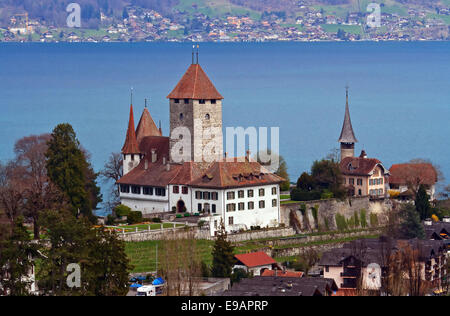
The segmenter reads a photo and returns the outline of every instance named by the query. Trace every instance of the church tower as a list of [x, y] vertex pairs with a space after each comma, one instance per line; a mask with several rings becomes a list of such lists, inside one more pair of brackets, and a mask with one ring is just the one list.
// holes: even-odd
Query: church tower
[[348, 157], [354, 157], [355, 149], [355, 145], [358, 141], [355, 136], [350, 116], [349, 105], [349, 99], [348, 86], [346, 89], [346, 105], [344, 121], [340, 137], [339, 139], [341, 156], [341, 161]]
[[139, 164], [142, 157], [139, 148], [137, 141], [135, 130], [133, 110], [133, 107], [131, 103], [130, 110], [130, 114], [128, 128], [125, 143], [122, 149], [123, 161], [123, 175], [127, 174], [132, 170]]
[[170, 101], [170, 159], [172, 163], [181, 163], [186, 161], [203, 162], [211, 162], [221, 160], [223, 153], [223, 142], [222, 103], [223, 97], [217, 90], [202, 68], [198, 63], [198, 54], [197, 57], [197, 63], [193, 62], [172, 92], [167, 97]]

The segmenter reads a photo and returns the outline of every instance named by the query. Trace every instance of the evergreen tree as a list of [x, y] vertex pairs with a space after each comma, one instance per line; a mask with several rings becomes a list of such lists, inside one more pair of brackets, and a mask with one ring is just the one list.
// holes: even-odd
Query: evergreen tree
[[[48, 233], [49, 245], [44, 251], [46, 258], [42, 263], [39, 278], [39, 287], [45, 294], [61, 296], [76, 296], [80, 295], [111, 296], [123, 295], [127, 294], [128, 275], [130, 271], [130, 267], [124, 248], [124, 243], [118, 239], [116, 235], [101, 229], [92, 229], [91, 225], [85, 218], [77, 219], [69, 212], [48, 211], [42, 215], [42, 226], [47, 228]], [[79, 264], [81, 269], [81, 288], [69, 288], [66, 283], [68, 275], [67, 266], [72, 263]]]
[[70, 124], [60, 124], [53, 130], [51, 139], [48, 143], [48, 149], [46, 154], [47, 162], [46, 166], [48, 175], [51, 180], [67, 197], [72, 208], [73, 215], [79, 212], [88, 218], [93, 222], [96, 220], [91, 211], [96, 208], [98, 203], [101, 202], [100, 190], [96, 183], [97, 174], [93, 170], [85, 154], [80, 147], [80, 144], [72, 127]]
[[30, 289], [31, 281], [27, 278], [31, 270], [34, 269], [33, 259], [37, 254], [37, 246], [31, 243], [31, 239], [29, 234], [23, 224], [23, 218], [19, 217], [15, 222], [10, 236], [0, 242], [0, 295], [21, 296], [26, 296], [30, 294]]
[[221, 229], [218, 233], [217, 238], [215, 242], [212, 254], [213, 255], [212, 274], [213, 277], [225, 278], [229, 278], [231, 275], [233, 266], [235, 262], [234, 255], [234, 248], [231, 243], [227, 239], [227, 234], [222, 220]]
[[425, 220], [431, 216], [431, 206], [429, 201], [430, 197], [427, 193], [424, 185], [420, 185], [420, 186], [416, 195], [415, 203], [418, 214], [419, 212], [420, 218], [421, 220]]
[[419, 214], [416, 209], [413, 205], [406, 205], [400, 213], [401, 219], [399, 230], [398, 238], [407, 239], [411, 239], [415, 238], [424, 239], [425, 237], [424, 229], [420, 219]]

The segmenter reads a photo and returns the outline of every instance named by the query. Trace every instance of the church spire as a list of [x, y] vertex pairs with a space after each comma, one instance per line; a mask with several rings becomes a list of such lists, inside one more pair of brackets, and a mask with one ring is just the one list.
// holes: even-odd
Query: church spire
[[130, 107], [130, 111], [129, 122], [126, 138], [125, 143], [122, 149], [122, 153], [125, 154], [140, 154], [139, 148], [137, 142], [135, 130], [134, 119], [133, 110], [133, 106], [131, 103]]
[[358, 140], [356, 139], [354, 131], [352, 125], [349, 108], [349, 88], [347, 85], [346, 90], [346, 105], [344, 121], [341, 133], [339, 140], [340, 143], [353, 144], [358, 142]]
[[157, 127], [148, 109], [147, 103], [147, 99], [145, 99], [145, 107], [137, 127], [136, 132], [136, 137], [138, 145], [140, 146], [141, 142], [145, 137], [152, 136], [162, 136], [159, 129]]

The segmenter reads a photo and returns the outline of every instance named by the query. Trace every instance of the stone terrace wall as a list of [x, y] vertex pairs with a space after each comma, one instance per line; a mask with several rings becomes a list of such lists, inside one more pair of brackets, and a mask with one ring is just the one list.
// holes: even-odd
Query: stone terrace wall
[[[335, 218], [335, 214], [341, 214], [347, 219], [354, 215], [356, 211], [359, 217], [361, 209], [366, 210], [366, 217], [368, 224], [371, 213], [377, 214], [379, 223], [382, 224], [386, 221], [385, 213], [392, 209], [392, 202], [388, 199], [371, 200], [369, 197], [356, 197], [342, 201], [335, 199], [320, 200], [303, 202], [298, 202], [290, 204], [285, 204], [281, 205], [280, 214], [281, 222], [288, 226], [290, 225], [290, 215], [291, 211], [295, 212], [297, 219], [301, 225], [301, 231], [310, 231], [315, 222], [312, 213], [312, 208], [318, 206], [318, 215], [319, 225], [325, 227], [325, 221], [327, 221], [329, 230], [336, 230], [337, 228]], [[306, 213], [304, 217], [300, 210], [302, 204], [306, 204]]]
[[[118, 234], [119, 238], [127, 242], [138, 242], [156, 240], [162, 240], [171, 236], [175, 233], [180, 237], [186, 237], [193, 232], [196, 239], [201, 239], [214, 240], [214, 237], [210, 236], [210, 232], [209, 229], [200, 229], [197, 227], [191, 227], [189, 232], [184, 228], [171, 228], [160, 230], [143, 231]], [[271, 229], [265, 230], [244, 232], [235, 234], [228, 234], [228, 240], [232, 242], [236, 242], [259, 239], [266, 238], [288, 237], [294, 235], [295, 231], [289, 227], [290, 228]]]

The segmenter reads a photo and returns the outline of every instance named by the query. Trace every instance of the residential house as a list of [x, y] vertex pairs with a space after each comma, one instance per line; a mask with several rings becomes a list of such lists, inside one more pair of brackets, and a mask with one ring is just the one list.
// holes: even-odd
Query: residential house
[[406, 163], [402, 164], [394, 164], [390, 169], [390, 175], [389, 182], [390, 190], [408, 196], [406, 195], [412, 196], [414, 195], [412, 191], [416, 190], [420, 185], [424, 185], [431, 200], [435, 200], [436, 196], [436, 184], [438, 180], [438, 175], [436, 170], [431, 163]]
[[267, 270], [274, 270], [276, 269], [281, 270], [280, 266], [274, 259], [269, 256], [264, 252], [260, 251], [261, 252], [256, 252], [244, 254], [235, 255], [235, 259], [238, 260], [233, 269], [237, 269], [239, 268], [243, 269], [247, 272], [252, 274], [254, 276], [259, 276], [263, 274]]
[[339, 138], [341, 156], [340, 169], [343, 176], [344, 185], [348, 189], [350, 196], [362, 196], [383, 197], [386, 195], [389, 172], [378, 159], [368, 158], [364, 149], [359, 157], [355, 157], [355, 145], [358, 141], [355, 136], [350, 116], [348, 88], [346, 89], [346, 107], [344, 121], [340, 137]]

